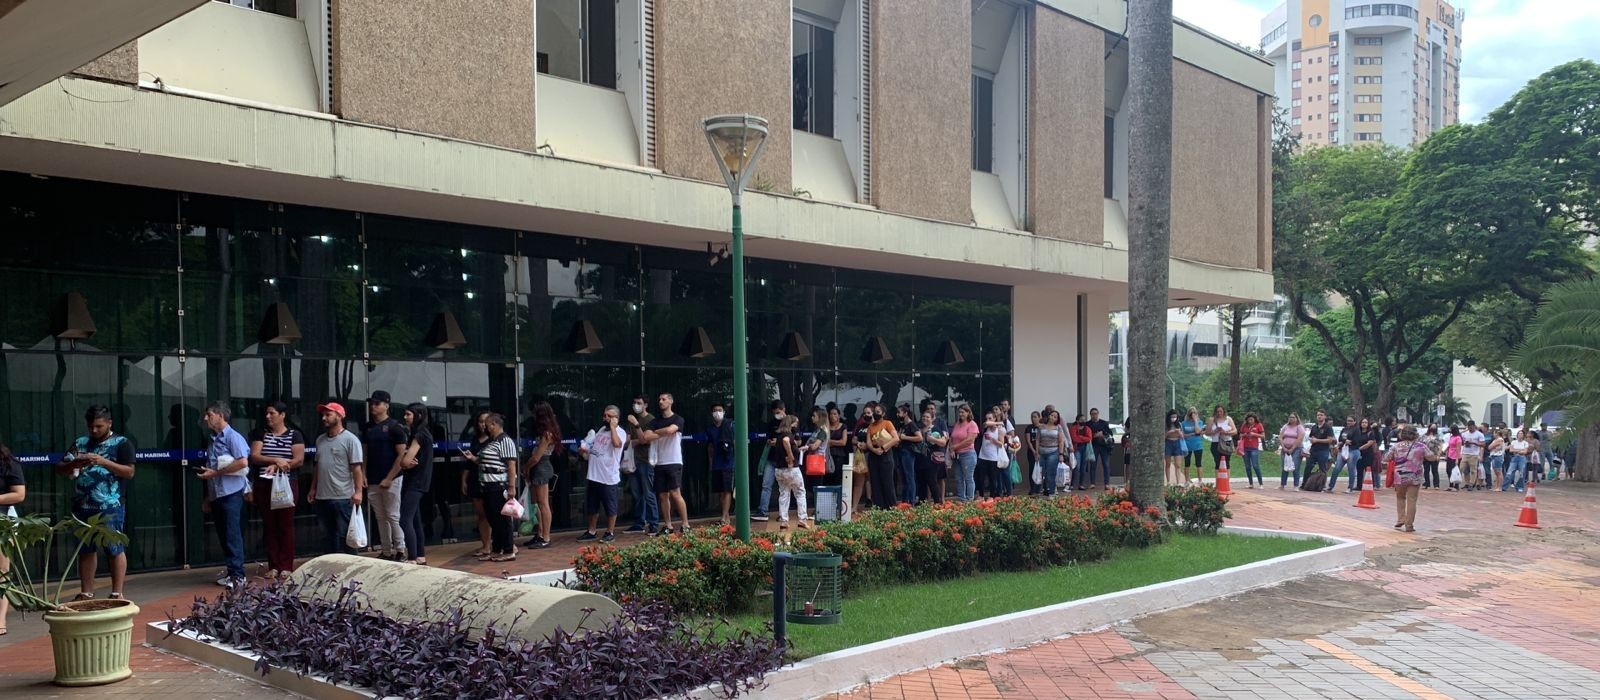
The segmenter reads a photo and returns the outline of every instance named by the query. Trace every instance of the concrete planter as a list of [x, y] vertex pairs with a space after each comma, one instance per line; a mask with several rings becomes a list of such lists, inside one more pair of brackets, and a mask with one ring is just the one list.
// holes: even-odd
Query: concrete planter
[[72, 601], [42, 615], [52, 639], [55, 670], [54, 683], [63, 686], [88, 686], [108, 684], [130, 677], [132, 673], [129, 666], [133, 620], [140, 610], [133, 602], [122, 599]]

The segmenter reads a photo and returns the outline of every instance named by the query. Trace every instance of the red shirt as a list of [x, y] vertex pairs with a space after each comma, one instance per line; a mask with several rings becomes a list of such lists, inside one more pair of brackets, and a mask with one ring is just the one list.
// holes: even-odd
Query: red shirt
[[1069, 428], [1069, 433], [1072, 442], [1075, 447], [1090, 443], [1093, 438], [1093, 433], [1091, 428], [1085, 423], [1074, 423]]
[[1241, 426], [1239, 440], [1241, 449], [1260, 449], [1264, 432], [1264, 424], [1258, 422], [1253, 424]]

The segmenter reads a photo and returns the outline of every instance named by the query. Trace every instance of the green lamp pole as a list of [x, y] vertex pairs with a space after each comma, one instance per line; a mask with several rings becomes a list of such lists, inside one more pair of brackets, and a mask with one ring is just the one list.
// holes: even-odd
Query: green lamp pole
[[758, 159], [768, 133], [767, 119], [746, 114], [714, 116], [703, 121], [707, 140], [732, 196], [731, 257], [733, 364], [733, 405], [735, 430], [745, 433], [734, 439], [734, 484], [736, 535], [745, 542], [750, 540], [750, 487], [748, 399], [747, 379], [745, 289], [741, 200], [743, 190]]

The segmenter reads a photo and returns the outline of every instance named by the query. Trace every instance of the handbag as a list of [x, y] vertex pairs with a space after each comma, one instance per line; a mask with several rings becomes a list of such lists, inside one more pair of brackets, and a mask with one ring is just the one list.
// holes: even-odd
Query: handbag
[[1217, 448], [1218, 454], [1223, 455], [1230, 456], [1235, 454], [1235, 447], [1232, 438], [1228, 437], [1223, 437], [1217, 443]]
[[279, 472], [273, 476], [271, 493], [270, 510], [276, 510], [294, 508], [296, 504], [291, 481], [288, 474]]
[[363, 508], [358, 505], [353, 509], [345, 537], [345, 543], [347, 547], [359, 550], [368, 546], [368, 537]]
[[804, 461], [804, 472], [806, 476], [824, 476], [827, 472], [827, 457], [819, 451], [807, 454]]

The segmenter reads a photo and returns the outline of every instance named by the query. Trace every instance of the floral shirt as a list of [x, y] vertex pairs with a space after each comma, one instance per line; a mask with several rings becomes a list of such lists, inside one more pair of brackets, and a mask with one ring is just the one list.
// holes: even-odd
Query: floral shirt
[[1401, 486], [1418, 485], [1422, 483], [1422, 472], [1427, 451], [1426, 446], [1420, 441], [1402, 441], [1394, 444], [1389, 450], [1386, 456], [1386, 461], [1391, 461], [1395, 464], [1396, 484]]
[[[105, 467], [98, 465], [86, 465], [79, 470], [74, 480], [74, 507], [90, 511], [102, 511], [116, 509], [122, 505], [122, 480]], [[127, 466], [135, 463], [135, 450], [133, 444], [124, 436], [113, 434], [102, 441], [92, 444], [88, 436], [82, 436], [76, 439], [72, 449], [73, 453], [95, 453], [115, 463]]]

